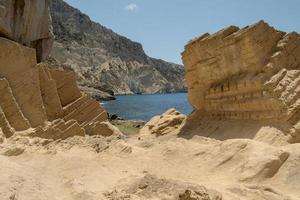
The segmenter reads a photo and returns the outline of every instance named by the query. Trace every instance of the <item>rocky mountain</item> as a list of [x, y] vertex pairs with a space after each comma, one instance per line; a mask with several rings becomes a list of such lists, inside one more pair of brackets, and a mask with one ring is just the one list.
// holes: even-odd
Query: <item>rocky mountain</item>
[[146, 55], [141, 44], [132, 41], [95, 22], [91, 21], [89, 17], [78, 10], [72, 7], [62, 0], [52, 0], [50, 4], [50, 11], [52, 16], [55, 41], [51, 56], [61, 63], [71, 66], [78, 75], [80, 85], [100, 89], [111, 90], [116, 94], [149, 93], [155, 93], [176, 92], [185, 91], [183, 80], [184, 70], [182, 66], [150, 57]]

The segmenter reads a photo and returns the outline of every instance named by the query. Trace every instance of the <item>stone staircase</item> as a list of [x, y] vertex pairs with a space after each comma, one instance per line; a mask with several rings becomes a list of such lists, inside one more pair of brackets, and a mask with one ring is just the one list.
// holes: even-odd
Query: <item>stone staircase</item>
[[24, 134], [53, 139], [64, 139], [76, 135], [84, 136], [89, 133], [107, 135], [107, 114], [97, 101], [88, 96], [82, 94], [79, 89], [76, 82], [76, 74], [72, 71], [64, 71], [58, 66], [51, 66], [44, 64], [36, 64], [47, 57], [50, 53], [53, 43], [53, 39], [51, 20], [48, 7], [48, 1], [42, 0], [37, 1], [26, 1], [18, 5], [13, 1], [0, 2], [0, 108], [0, 132], [9, 138], [15, 134]]
[[[13, 55], [6, 56], [0, 51], [0, 82], [0, 127], [3, 133], [7, 138], [19, 132], [23, 133], [27, 131], [29, 135], [52, 139], [64, 139], [75, 135], [82, 136], [89, 133], [97, 134], [102, 134], [98, 125], [107, 120], [107, 114], [97, 101], [88, 96], [81, 93], [76, 83], [76, 77], [74, 72], [61, 70], [57, 67], [44, 64], [40, 64], [36, 65], [36, 61], [33, 59], [34, 51], [26, 51], [28, 48], [11, 41], [0, 38], [0, 48], [4, 48], [7, 44], [12, 51], [15, 48], [19, 52], [27, 52], [17, 56], [12, 60]], [[6, 69], [6, 66], [13, 66], [13, 70]], [[31, 52], [33, 55], [27, 57]], [[93, 131], [94, 127], [98, 131]], [[18, 59], [15, 63], [14, 59]], [[4, 67], [3, 63], [7, 64]]]

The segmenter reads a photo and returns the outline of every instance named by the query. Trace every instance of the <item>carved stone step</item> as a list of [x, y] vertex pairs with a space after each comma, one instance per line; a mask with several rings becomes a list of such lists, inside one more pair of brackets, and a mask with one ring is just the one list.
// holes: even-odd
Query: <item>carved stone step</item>
[[2, 130], [2, 131], [7, 138], [12, 136], [14, 134], [14, 130], [13, 129], [9, 124], [6, 118], [2, 109], [1, 108], [0, 106], [0, 126]]
[[15, 99], [13, 95], [10, 87], [6, 79], [0, 79], [0, 109], [1, 107], [6, 119], [10, 125], [11, 126], [17, 131], [21, 131], [30, 128], [30, 125], [28, 121], [23, 115], [20, 108]]

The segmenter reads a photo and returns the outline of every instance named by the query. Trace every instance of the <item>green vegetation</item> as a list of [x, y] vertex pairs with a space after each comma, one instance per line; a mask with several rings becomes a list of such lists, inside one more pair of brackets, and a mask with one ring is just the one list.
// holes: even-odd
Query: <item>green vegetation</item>
[[118, 120], [114, 120], [116, 121], [112, 121], [112, 124], [116, 126], [121, 132], [129, 136], [134, 135], [139, 133], [140, 129], [144, 126], [145, 122], [139, 121], [130, 121]]

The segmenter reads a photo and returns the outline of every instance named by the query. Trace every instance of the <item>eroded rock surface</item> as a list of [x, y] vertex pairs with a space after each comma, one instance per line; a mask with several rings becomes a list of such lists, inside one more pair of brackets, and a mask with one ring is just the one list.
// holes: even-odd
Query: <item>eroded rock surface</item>
[[36, 54], [34, 49], [26, 47], [13, 41], [4, 38], [0, 38], [0, 76], [6, 79], [8, 82], [14, 97], [24, 115], [29, 121], [33, 128], [42, 124], [46, 119], [46, 115], [43, 106], [42, 98], [40, 94], [39, 79], [38, 69], [36, 66]]
[[[281, 32], [275, 29], [264, 22], [261, 21], [253, 25], [240, 29], [234, 26], [226, 28], [212, 35], [206, 34], [192, 41], [185, 47], [185, 51], [182, 54], [183, 61], [186, 68], [186, 83], [188, 87], [190, 103], [196, 108], [197, 112], [205, 113], [213, 118], [279, 122], [288, 125], [296, 125], [300, 119], [300, 102], [299, 98], [300, 94], [299, 86], [300, 74], [300, 35], [294, 32], [290, 33]], [[289, 129], [283, 131], [288, 135]], [[296, 140], [294, 135], [292, 140]]]
[[107, 114], [97, 101], [86, 95], [81, 93], [76, 82], [76, 74], [72, 71], [67, 71], [63, 70], [58, 66], [50, 66], [46, 64], [36, 64], [45, 56], [47, 56], [52, 46], [52, 27], [48, 9], [48, 1], [26, 0], [12, 1], [0, 0], [0, 62], [0, 122], [1, 134], [8, 138], [16, 134], [40, 137], [57, 140], [75, 136], [85, 136], [86, 131], [96, 134], [108, 136], [118, 132], [110, 124], [106, 125], [100, 123], [107, 120]]
[[161, 115], [153, 117], [150, 121], [146, 123], [144, 127], [140, 130], [140, 134], [144, 135], [147, 134], [152, 134], [157, 136], [161, 136], [169, 133], [173, 133], [179, 130], [179, 129], [182, 125], [184, 120], [185, 120], [186, 116], [182, 114], [173, 108], [167, 111]]
[[0, 0], [0, 36], [5, 37], [20, 43], [26, 46], [36, 49], [38, 62], [47, 57], [51, 51], [54, 38], [52, 31], [52, 23], [48, 7], [48, 0]]

